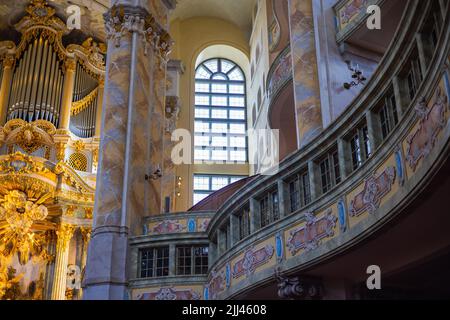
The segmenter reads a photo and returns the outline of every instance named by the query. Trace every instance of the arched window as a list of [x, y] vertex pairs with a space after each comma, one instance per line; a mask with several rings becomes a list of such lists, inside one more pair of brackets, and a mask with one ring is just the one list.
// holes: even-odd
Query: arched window
[[247, 162], [246, 116], [246, 85], [244, 73], [239, 66], [230, 60], [219, 58], [205, 60], [196, 68], [195, 83], [195, 143], [194, 161], [212, 161], [216, 163], [227, 162], [243, 163]]

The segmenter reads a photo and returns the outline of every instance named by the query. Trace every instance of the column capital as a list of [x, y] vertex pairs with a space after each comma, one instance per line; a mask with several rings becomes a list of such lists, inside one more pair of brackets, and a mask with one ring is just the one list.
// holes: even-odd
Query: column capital
[[75, 230], [75, 228], [73, 225], [62, 223], [59, 227], [56, 232], [57, 238], [57, 250], [64, 251], [66, 250]]
[[65, 70], [71, 72], [75, 72], [76, 68], [76, 59], [74, 58], [66, 58], [64, 62]]
[[144, 54], [147, 54], [149, 43], [161, 58], [167, 62], [173, 43], [173, 41], [168, 33], [146, 9], [142, 7], [120, 4], [122, 5], [115, 5], [104, 14], [107, 38], [114, 41], [116, 47], [120, 47], [121, 38], [129, 33], [138, 33], [144, 42]]
[[83, 240], [85, 247], [89, 242], [91, 237], [92, 231], [93, 230], [89, 227], [81, 227], [80, 230]]
[[8, 53], [3, 59], [3, 67], [6, 68], [12, 68], [15, 62], [15, 56], [13, 55], [9, 55]]

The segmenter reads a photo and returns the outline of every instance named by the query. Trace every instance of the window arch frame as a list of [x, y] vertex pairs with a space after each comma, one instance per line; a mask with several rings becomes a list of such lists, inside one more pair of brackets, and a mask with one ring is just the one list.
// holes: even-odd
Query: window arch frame
[[[194, 125], [194, 163], [203, 163], [207, 162], [222, 163], [246, 164], [249, 162], [248, 155], [248, 141], [247, 137], [248, 123], [247, 96], [247, 81], [245, 73], [239, 64], [228, 58], [214, 57], [205, 60], [199, 63], [195, 69], [194, 78], [194, 115], [193, 119]], [[227, 139], [227, 147], [222, 147], [214, 146], [213, 141], [213, 137], [221, 135]], [[230, 139], [232, 137], [244, 138], [245, 143], [245, 147], [236, 147], [232, 146]], [[227, 134], [213, 132], [213, 124], [227, 124]], [[244, 133], [232, 133], [230, 124], [240, 124], [244, 125]], [[245, 155], [245, 160], [236, 160], [231, 155], [231, 151], [244, 151]], [[213, 155], [213, 151], [222, 149], [227, 154], [226, 159], [216, 159]], [[198, 131], [196, 126], [197, 122], [208, 123], [208, 131], [204, 132]], [[243, 106], [234, 106], [231, 102], [231, 98], [243, 98]], [[203, 144], [197, 144], [196, 137], [209, 137], [208, 146], [205, 146], [205, 138]], [[196, 157], [196, 150], [208, 150], [208, 157]], [[213, 97], [225, 97], [226, 104], [217, 104], [213, 102]], [[213, 117], [213, 110], [226, 112], [226, 117]], [[238, 70], [243, 80], [229, 78], [235, 70]], [[232, 111], [243, 112], [243, 118], [241, 119], [231, 116]], [[215, 84], [226, 88], [224, 92], [214, 91], [212, 86]], [[223, 60], [233, 66], [229, 69], [224, 71], [222, 67]], [[233, 92], [232, 85], [242, 86], [243, 90]], [[207, 103], [198, 103], [197, 97], [206, 97]], [[198, 77], [202, 67], [209, 76], [208, 78], [204, 72], [202, 77]], [[206, 117], [198, 116], [198, 112], [202, 111], [209, 115]], [[215, 61], [216, 67], [212, 68], [207, 65]], [[213, 79], [217, 76], [221, 76], [225, 79]], [[205, 85], [202, 90], [199, 89], [201, 84]]]

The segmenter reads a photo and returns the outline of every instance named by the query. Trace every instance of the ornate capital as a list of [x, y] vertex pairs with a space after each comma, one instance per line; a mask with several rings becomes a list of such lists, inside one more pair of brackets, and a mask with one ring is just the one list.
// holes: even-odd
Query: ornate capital
[[117, 6], [113, 6], [105, 15], [107, 39], [112, 39], [117, 47], [119, 47], [121, 39], [123, 36], [129, 33], [138, 33], [144, 43], [144, 54], [147, 54], [149, 44], [153, 46], [153, 48], [164, 61], [167, 62], [169, 53], [170, 53], [173, 42], [169, 34], [146, 9], [139, 7], [124, 5]]
[[322, 285], [320, 281], [316, 279], [303, 279], [303, 277], [301, 281], [299, 277], [289, 277], [283, 276], [277, 269], [275, 272], [275, 277], [278, 283], [278, 296], [283, 299], [288, 299], [292, 300], [297, 299], [320, 299], [322, 296]]
[[12, 68], [15, 62], [15, 58], [14, 55], [6, 55], [3, 59], [3, 67], [6, 68]]
[[75, 72], [76, 68], [76, 60], [72, 58], [66, 58], [64, 63], [66, 71]]
[[76, 228], [72, 225], [62, 223], [64, 224], [61, 224], [56, 232], [57, 236], [57, 249], [58, 251], [62, 251], [66, 250]]
[[89, 244], [91, 236], [92, 230], [90, 227], [83, 227], [79, 229], [81, 230], [80, 231], [83, 239], [83, 241], [86, 248], [88, 244]]

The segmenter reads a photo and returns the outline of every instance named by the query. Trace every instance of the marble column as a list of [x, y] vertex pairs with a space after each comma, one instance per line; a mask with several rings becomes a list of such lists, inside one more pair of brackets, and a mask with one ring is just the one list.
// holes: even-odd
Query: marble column
[[63, 87], [62, 96], [61, 112], [60, 114], [59, 129], [65, 130], [69, 131], [70, 118], [70, 114], [73, 100], [73, 94], [75, 77], [76, 61], [74, 58], [67, 58], [65, 62], [65, 71]]
[[61, 224], [59, 228], [56, 232], [57, 237], [55, 266], [54, 273], [51, 300], [65, 300], [65, 296], [67, 275], [67, 270], [69, 251], [69, 244], [74, 232], [74, 226], [66, 224]]
[[3, 70], [1, 82], [0, 87], [0, 126], [6, 122], [6, 118], [8, 107], [8, 102], [9, 94], [11, 89], [11, 85], [13, 73], [13, 67], [15, 60], [13, 56], [6, 56], [3, 60]]
[[290, 40], [293, 69], [294, 95], [295, 101], [295, 110], [297, 129], [297, 135], [298, 147], [301, 148], [307, 144], [322, 131], [322, 119], [317, 62], [315, 43], [315, 36], [312, 6], [312, 0], [289, 0], [289, 10]]
[[150, 13], [149, 1], [127, 0], [113, 1], [113, 5], [105, 16], [108, 44], [99, 158], [92, 236], [89, 246], [85, 278], [84, 299], [129, 299], [127, 284], [129, 276], [128, 260], [129, 254], [128, 236], [140, 235], [142, 231], [142, 218], [152, 212], [152, 198], [148, 194], [157, 195], [160, 203], [160, 192], [153, 192], [151, 180], [158, 177], [153, 175], [152, 149], [154, 104], [156, 99], [164, 103], [164, 97], [154, 97], [154, 78], [155, 68], [161, 68], [157, 62], [159, 56], [165, 59], [171, 38], [158, 22], [159, 18]]

